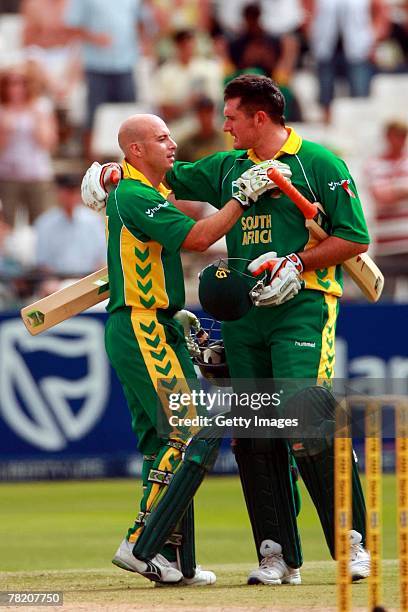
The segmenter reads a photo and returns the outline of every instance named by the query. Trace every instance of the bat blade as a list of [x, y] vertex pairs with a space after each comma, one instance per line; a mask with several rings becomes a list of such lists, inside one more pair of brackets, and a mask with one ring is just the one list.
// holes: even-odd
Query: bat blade
[[[270, 179], [287, 195], [303, 214], [306, 220], [305, 225], [316, 239], [322, 241], [330, 235], [329, 230], [329, 220], [319, 203], [311, 203], [299, 192], [295, 186], [291, 183], [275, 168], [270, 168], [267, 173]], [[346, 261], [342, 264], [350, 276], [368, 300], [373, 302], [377, 302], [381, 295], [384, 284], [384, 278], [382, 272], [367, 253], [363, 253]]]
[[[377, 302], [381, 295], [384, 284], [384, 278], [382, 272], [367, 253], [363, 253], [343, 262], [343, 266], [347, 272], [368, 300], [373, 302]], [[310, 231], [312, 235], [320, 241], [328, 237], [329, 234], [314, 220], [307, 220], [305, 225]]]
[[21, 317], [27, 329], [31, 335], [37, 335], [71, 317], [101, 302], [109, 297], [109, 290], [108, 269], [106, 267], [76, 282], [71, 285], [56, 292], [21, 309]]

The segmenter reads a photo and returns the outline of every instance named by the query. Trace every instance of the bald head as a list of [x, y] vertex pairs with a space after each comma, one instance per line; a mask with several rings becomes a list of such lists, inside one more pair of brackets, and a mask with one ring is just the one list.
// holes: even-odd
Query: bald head
[[121, 125], [118, 135], [118, 142], [127, 162], [146, 177], [154, 185], [158, 185], [163, 179], [166, 172], [173, 166], [175, 158], [176, 144], [170, 135], [168, 127], [160, 117], [152, 114], [138, 114], [130, 117]]
[[129, 157], [130, 151], [130, 145], [135, 143], [140, 144], [149, 140], [157, 129], [167, 129], [162, 119], [156, 115], [150, 114], [138, 114], [130, 117], [124, 121], [120, 127], [118, 135], [118, 143], [125, 157]]

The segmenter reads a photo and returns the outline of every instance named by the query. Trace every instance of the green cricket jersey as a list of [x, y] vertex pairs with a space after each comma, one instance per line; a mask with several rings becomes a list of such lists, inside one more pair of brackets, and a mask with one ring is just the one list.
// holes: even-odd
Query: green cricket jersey
[[169, 192], [162, 184], [157, 191], [145, 177], [125, 160], [124, 165], [124, 178], [109, 196], [106, 210], [107, 220], [108, 259], [110, 295], [107, 311], [112, 312], [125, 306], [143, 310], [147, 309], [175, 311], [183, 308], [185, 299], [184, 282], [180, 254], [181, 245], [195, 222], [181, 212], [172, 204], [165, 199]]
[[[275, 157], [290, 166], [292, 173], [292, 182], [307, 199], [321, 202], [330, 219], [332, 235], [348, 240], [364, 244], [369, 244], [369, 235], [355, 184], [345, 163], [321, 145], [303, 140], [292, 128], [288, 128], [289, 138]], [[276, 251], [279, 256], [301, 251], [315, 245], [316, 241], [305, 227], [305, 220], [302, 214], [286, 195], [282, 194], [277, 198], [272, 198], [267, 191], [240, 219], [228, 233], [226, 237], [229, 257], [251, 260], [268, 251]], [[173, 169], [166, 176], [166, 181], [178, 199], [206, 201], [219, 209], [231, 198], [233, 181], [255, 163], [261, 162], [252, 151], [234, 151], [215, 153], [194, 163], [176, 162]], [[342, 295], [342, 275], [341, 266], [334, 266], [322, 270], [310, 271], [303, 274], [306, 288], [319, 290], [337, 296]], [[235, 266], [243, 272], [246, 268], [248, 261], [236, 261]]]

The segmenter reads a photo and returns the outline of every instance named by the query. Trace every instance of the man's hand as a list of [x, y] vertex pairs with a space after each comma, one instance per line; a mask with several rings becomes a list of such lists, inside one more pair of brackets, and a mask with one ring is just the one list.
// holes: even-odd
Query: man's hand
[[293, 298], [299, 292], [303, 285], [300, 276], [303, 270], [303, 264], [301, 259], [295, 252], [285, 257], [277, 257], [276, 252], [270, 252], [262, 255], [251, 262], [248, 266], [248, 269], [255, 277], [266, 271], [270, 274], [267, 285], [263, 287], [260, 291], [254, 292], [251, 297], [255, 306], [277, 306]]
[[81, 184], [81, 195], [84, 204], [90, 208], [98, 212], [105, 208], [108, 194], [108, 187], [114, 183], [113, 179], [121, 178], [122, 172], [120, 165], [114, 162], [108, 163], [102, 165], [97, 162], [93, 162], [86, 172]]
[[286, 179], [290, 181], [292, 173], [288, 165], [277, 160], [266, 160], [266, 161], [256, 164], [244, 172], [237, 180], [232, 182], [232, 197], [238, 201], [244, 209], [248, 208], [264, 193], [269, 190], [279, 190], [276, 184], [268, 177], [267, 172], [269, 168], [274, 167], [282, 173]]
[[193, 313], [185, 309], [175, 312], [174, 318], [183, 326], [184, 332], [186, 336], [190, 334], [191, 327], [197, 331], [201, 328], [200, 322], [197, 316]]
[[[191, 357], [196, 357], [201, 354], [199, 346], [206, 340], [208, 336], [206, 332], [202, 330], [200, 321], [195, 314], [185, 309], [176, 312], [173, 318], [179, 322], [183, 326], [185, 339], [186, 340], [187, 348]], [[192, 334], [192, 330], [195, 332]]]

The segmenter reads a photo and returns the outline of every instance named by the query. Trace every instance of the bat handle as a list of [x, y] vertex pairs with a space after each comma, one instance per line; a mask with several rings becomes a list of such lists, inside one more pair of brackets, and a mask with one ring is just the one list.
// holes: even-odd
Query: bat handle
[[118, 170], [114, 170], [111, 172], [110, 181], [112, 184], [116, 185], [119, 183], [121, 176], [120, 178], [120, 173]]
[[280, 189], [286, 195], [290, 198], [303, 214], [306, 219], [313, 219], [316, 215], [318, 211], [318, 208], [316, 204], [312, 203], [303, 196], [294, 185], [287, 180], [276, 168], [272, 167], [267, 170], [267, 174], [270, 180], [272, 180]]
[[121, 173], [119, 168], [118, 170], [118, 165], [114, 163], [114, 167], [111, 169], [112, 164], [103, 164], [100, 179], [101, 186], [108, 192], [115, 186], [118, 184], [121, 178]]

